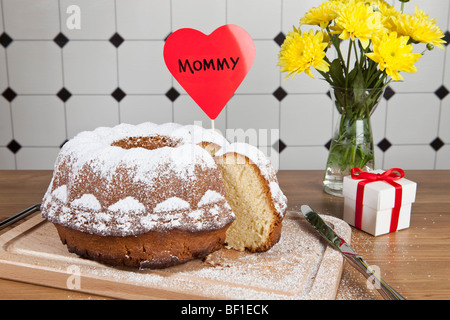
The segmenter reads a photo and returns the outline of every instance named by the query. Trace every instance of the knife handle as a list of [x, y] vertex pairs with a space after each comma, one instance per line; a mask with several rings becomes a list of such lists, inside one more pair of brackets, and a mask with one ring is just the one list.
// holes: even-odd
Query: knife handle
[[28, 208], [23, 211], [16, 214], [0, 222], [0, 230], [1, 230], [12, 224], [25, 217], [35, 212], [40, 210], [40, 204], [36, 204]]
[[364, 275], [366, 279], [370, 280], [374, 280], [374, 286], [383, 297], [384, 299], [389, 300], [407, 300], [395, 290], [391, 287], [379, 277], [378, 277], [361, 256], [357, 255], [349, 256], [345, 255], [345, 257], [349, 263]]

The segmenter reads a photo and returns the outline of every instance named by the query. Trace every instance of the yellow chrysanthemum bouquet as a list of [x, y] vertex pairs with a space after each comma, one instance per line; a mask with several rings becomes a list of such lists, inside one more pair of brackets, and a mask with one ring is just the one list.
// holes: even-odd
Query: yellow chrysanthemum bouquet
[[[436, 20], [431, 18], [422, 10], [416, 7], [414, 14], [407, 14], [403, 12], [405, 2], [410, 0], [400, 0], [399, 10], [383, 0], [329, 0], [309, 10], [300, 20], [300, 27], [290, 31], [281, 47], [278, 64], [281, 68], [281, 72], [286, 72], [288, 78], [303, 72], [314, 78], [311, 68], [315, 69], [331, 86], [331, 96], [341, 116], [339, 126], [332, 140], [324, 183], [326, 191], [333, 193], [328, 190], [342, 188], [340, 180], [354, 167], [372, 169], [374, 164], [373, 144], [370, 123], [370, 116], [381, 98], [385, 88], [389, 82], [403, 80], [401, 72], [418, 72], [415, 64], [425, 53], [435, 47], [444, 48], [443, 32], [436, 24]], [[422, 52], [418, 53], [413, 52], [414, 46], [423, 44]], [[316, 30], [302, 31], [305, 25], [316, 26]]]

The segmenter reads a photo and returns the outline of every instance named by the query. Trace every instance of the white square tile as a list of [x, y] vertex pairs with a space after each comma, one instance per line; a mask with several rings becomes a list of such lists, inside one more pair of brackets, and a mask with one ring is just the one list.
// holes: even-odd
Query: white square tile
[[[267, 147], [270, 154], [270, 152], [272, 147], [277, 144], [280, 139], [280, 128], [261, 128], [256, 131], [257, 135], [257, 144], [258, 148], [263, 149], [261, 148]], [[238, 132], [230, 131], [233, 133], [228, 140], [232, 141], [232, 137], [238, 137], [237, 142], [239, 139], [239, 135], [243, 136], [242, 135], [242, 131], [244, 134], [244, 138], [246, 133], [251, 133], [248, 128], [247, 131], [237, 128]], [[232, 127], [227, 130], [234, 130]], [[278, 153], [274, 148], [273, 151]]]
[[207, 34], [209, 34], [222, 25], [226, 24], [226, 1], [222, 0], [172, 0], [172, 25], [173, 31], [182, 28], [192, 28]]
[[374, 141], [374, 169], [383, 169], [384, 167], [384, 152], [376, 146], [376, 144]]
[[[259, 145], [267, 145], [268, 137], [270, 129], [279, 129], [279, 103], [272, 95], [234, 95], [227, 106], [227, 130], [227, 139], [231, 142], [244, 142], [240, 139], [248, 139], [246, 142], [256, 146]], [[234, 137], [229, 136], [232, 132]]]
[[308, 95], [289, 95], [281, 101], [281, 120], [280, 124], [281, 130], [280, 136], [282, 141], [287, 145], [298, 145], [296, 146], [317, 145], [323, 146], [332, 138], [332, 103], [330, 98], [324, 94], [312, 94]]
[[384, 169], [386, 170], [390, 168], [401, 168], [405, 170], [419, 170], [434, 169], [435, 158], [436, 152], [428, 145], [393, 145], [385, 152], [384, 159]]
[[12, 170], [16, 169], [15, 158], [14, 154], [8, 149], [5, 147], [0, 147], [0, 170]]
[[124, 123], [137, 124], [144, 122], [151, 122], [159, 124], [170, 122], [172, 122], [172, 102], [164, 96], [158, 95], [127, 95], [124, 99], [120, 101], [120, 121]]
[[393, 144], [428, 144], [438, 136], [437, 127], [439, 119], [440, 100], [432, 93], [411, 93], [407, 94], [396, 94], [388, 101], [386, 131], [386, 138]]
[[[402, 75], [405, 79], [404, 82], [392, 82], [392, 88], [397, 92], [433, 92], [441, 86], [442, 82], [444, 58], [447, 50], [436, 48], [430, 52], [428, 50], [423, 57], [422, 56], [416, 64], [418, 71], [417, 73], [402, 73]], [[449, 1], [435, 0], [419, 1], [421, 0], [412, 0], [405, 4], [405, 13], [414, 13], [415, 8], [416, 6], [425, 11], [432, 18], [437, 20], [437, 25], [445, 32], [447, 30], [449, 7]], [[426, 49], [423, 43], [417, 46], [416, 45], [414, 51], [419, 53]]]
[[0, 92], [3, 92], [8, 86], [7, 71], [6, 58], [5, 53], [5, 49], [1, 48], [0, 49]]
[[[325, 170], [326, 163], [328, 155], [328, 151], [325, 147], [321, 146], [310, 146], [296, 147], [298, 146], [291, 147], [289, 146], [282, 151], [280, 155], [280, 170]], [[319, 176], [318, 179], [323, 179], [323, 176]]]
[[[116, 29], [115, 24], [115, 6], [114, 1], [108, 0], [98, 0], [94, 1], [86, 0], [79, 0], [75, 1], [71, 0], [61, 0], [60, 3], [61, 27], [62, 33], [70, 39], [109, 39], [114, 34]], [[78, 13], [71, 9], [71, 6], [76, 5], [79, 9], [80, 17], [80, 28], [74, 28], [73, 19], [73, 15]]]
[[126, 39], [164, 39], [171, 31], [171, 1], [147, 0], [116, 0], [117, 12], [117, 29], [119, 34]]
[[34, 96], [30, 95], [24, 96], [19, 95], [11, 102], [12, 110], [13, 125], [14, 133], [14, 139], [23, 146], [60, 146], [66, 139], [65, 117], [64, 110], [64, 104], [60, 99], [55, 96]]
[[256, 40], [255, 42], [256, 56], [253, 65], [246, 77], [236, 91], [236, 93], [273, 93], [279, 86], [279, 78], [280, 76], [279, 67], [277, 67], [277, 58], [279, 47], [273, 40]]
[[60, 149], [59, 147], [47, 148], [49, 147], [40, 148], [24, 147], [16, 154], [17, 160], [17, 170], [50, 170], [54, 169], [54, 164]]
[[311, 78], [311, 77], [304, 73], [298, 74], [293, 77], [286, 78], [286, 73], [280, 73], [281, 79], [281, 86], [289, 93], [326, 93], [330, 89], [330, 85], [326, 81], [322, 80], [322, 76], [313, 68], [311, 70], [315, 78]]
[[117, 65], [116, 48], [108, 41], [70, 41], [63, 49], [64, 74], [65, 86], [72, 94], [110, 94], [118, 87], [117, 74]]
[[386, 100], [382, 98], [377, 107], [373, 113], [370, 120], [371, 122], [372, 131], [373, 137], [373, 141], [375, 146], [385, 137], [386, 125], [387, 100], [386, 102]]
[[280, 154], [271, 146], [258, 146], [258, 149], [264, 153], [264, 154], [269, 160], [275, 172], [278, 172], [280, 169]]
[[442, 147], [437, 151], [436, 156], [436, 164], [435, 169], [440, 170], [450, 170], [450, 145], [447, 144]]
[[276, 37], [281, 30], [281, 6], [279, 1], [267, 0], [248, 0], [244, 1], [238, 0], [227, 0], [227, 23], [238, 25], [247, 31], [253, 39], [272, 39]]
[[[179, 123], [184, 125], [188, 125], [197, 124], [205, 128], [211, 128], [212, 124], [211, 120], [203, 111], [192, 99], [189, 95], [180, 95], [173, 104], [174, 106], [174, 122]], [[226, 106], [219, 115], [214, 121], [214, 128], [224, 135], [226, 127]]]
[[[449, 18], [448, 14], [449, 10], [449, 0], [429, 0], [425, 1], [421, 0], [411, 0], [407, 3], [405, 3], [404, 12], [409, 14], [413, 14], [416, 6], [424, 11], [428, 14], [430, 19], [437, 19], [437, 25], [445, 32], [447, 27]], [[399, 8], [399, 5], [396, 4], [396, 7]]]
[[441, 112], [439, 122], [439, 138], [446, 143], [450, 143], [450, 95], [447, 95], [445, 99], [443, 101], [442, 99]]
[[126, 41], [118, 49], [119, 82], [120, 88], [127, 93], [148, 94], [164, 94], [172, 87], [171, 75], [166, 66], [162, 54], [164, 43], [163, 41]]
[[[445, 52], [445, 64], [446, 68], [444, 69], [444, 73], [443, 84], [449, 91], [450, 89], [450, 49], [449, 51], [450, 46], [445, 47], [447, 48]], [[450, 28], [449, 29], [450, 31]]]
[[[443, 67], [445, 55], [445, 51], [437, 48], [432, 51], [424, 54], [415, 65], [419, 71], [415, 73], [409, 73], [403, 72], [400, 74], [404, 77], [404, 81], [393, 81], [390, 85], [395, 92], [405, 93], [426, 92], [435, 92], [441, 85], [444, 72]], [[420, 52], [425, 49], [422, 47], [418, 50], [414, 50], [414, 52]]]
[[[320, 2], [313, 0], [304, 0], [300, 1], [296, 0], [283, 0], [282, 7], [282, 12], [283, 16], [282, 23], [282, 29], [285, 35], [290, 31], [291, 31], [293, 26], [298, 27], [300, 23], [300, 19], [313, 7], [316, 7], [320, 5]], [[309, 28], [313, 29], [313, 26], [306, 26]]]
[[62, 87], [61, 49], [52, 41], [13, 41], [7, 49], [8, 73], [10, 86], [17, 94], [56, 94]]
[[6, 101], [3, 97], [0, 97], [0, 145], [3, 146], [7, 145], [12, 139], [13, 135], [11, 123], [11, 114], [10, 103]]
[[93, 130], [98, 127], [102, 126], [111, 127], [117, 125], [119, 122], [119, 111], [118, 102], [114, 100], [111, 96], [102, 96], [98, 95], [86, 96], [81, 95], [77, 96], [72, 96], [66, 103], [67, 125], [68, 137], [69, 139], [73, 137], [78, 133], [82, 131]]
[[4, 29], [3, 24], [4, 26], [3, 15], [3, 11], [4, 11], [2, 7], [0, 5], [0, 34], [3, 33]]
[[5, 0], [2, 2], [3, 8], [3, 14], [5, 29], [10, 36], [14, 39], [52, 39], [60, 32], [60, 27], [58, 9], [58, 2], [53, 0], [41, 0], [37, 1], [31, 0]]

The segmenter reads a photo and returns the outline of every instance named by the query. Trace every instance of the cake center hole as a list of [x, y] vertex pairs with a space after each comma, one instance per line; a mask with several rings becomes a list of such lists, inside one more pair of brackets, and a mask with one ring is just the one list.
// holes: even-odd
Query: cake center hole
[[145, 149], [152, 150], [164, 147], [175, 147], [178, 145], [178, 141], [165, 136], [156, 135], [158, 136], [142, 137], [130, 137], [119, 140], [112, 143], [111, 146], [117, 146], [126, 149], [136, 148], [140, 147]]

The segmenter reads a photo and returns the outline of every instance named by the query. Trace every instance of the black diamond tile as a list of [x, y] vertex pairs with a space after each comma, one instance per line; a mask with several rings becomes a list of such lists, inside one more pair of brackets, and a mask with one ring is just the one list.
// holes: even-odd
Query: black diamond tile
[[10, 102], [14, 100], [14, 99], [17, 95], [12, 89], [8, 87], [2, 94], [3, 97]]
[[279, 139], [279, 140], [275, 142], [272, 146], [278, 153], [280, 153], [287, 147], [283, 141]]
[[164, 43], [166, 41], [168, 37], [173, 33], [171, 31], [164, 39]]
[[165, 95], [166, 95], [167, 98], [173, 102], [180, 96], [179, 92], [174, 88], [172, 87], [171, 89], [167, 91]]
[[436, 151], [438, 151], [444, 144], [442, 140], [438, 137], [437, 138], [433, 140], [430, 144], [431, 147]]
[[392, 145], [385, 137], [384, 139], [383, 139], [379, 142], [377, 146], [384, 152], [388, 150]]
[[331, 93], [329, 89], [326, 93], [326, 94], [331, 100]]
[[442, 85], [442, 86], [438, 88], [435, 92], [435, 93], [441, 100], [445, 98], [448, 94], [449, 92], [446, 87]]
[[60, 33], [52, 40], [61, 48], [63, 48], [69, 41], [69, 40], [64, 34]]
[[62, 144], [61, 142], [60, 148], [61, 148], [68, 142], [67, 138], [65, 141], [64, 140]]
[[13, 40], [9, 35], [4, 32], [0, 35], [0, 44], [6, 49]]
[[13, 140], [7, 145], [7, 147], [12, 153], [16, 154], [21, 148], [22, 147], [17, 141]]
[[383, 97], [387, 100], [388, 100], [394, 96], [395, 92], [390, 86], [387, 86], [384, 93]]
[[443, 44], [446, 46], [448, 46], [450, 42], [450, 31], [446, 31], [444, 34], [443, 40], [447, 42]]
[[277, 100], [281, 101], [287, 96], [287, 92], [281, 87], [279, 87], [273, 94]]
[[280, 46], [282, 45], [284, 41], [286, 36], [281, 32], [274, 38], [274, 41]]
[[124, 41], [124, 39], [117, 33], [115, 33], [109, 40], [117, 49]]
[[330, 150], [332, 140], [331, 139], [325, 144], [325, 148], [328, 150]]
[[126, 96], [125, 92], [124, 92], [119, 88], [117, 88], [111, 95], [119, 102]]
[[64, 102], [66, 102], [72, 95], [67, 89], [63, 88], [57, 93], [57, 96]]

